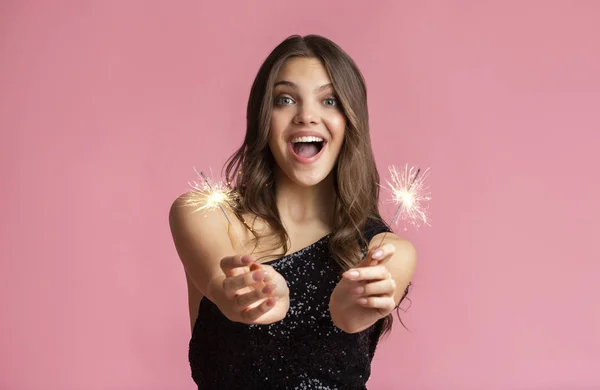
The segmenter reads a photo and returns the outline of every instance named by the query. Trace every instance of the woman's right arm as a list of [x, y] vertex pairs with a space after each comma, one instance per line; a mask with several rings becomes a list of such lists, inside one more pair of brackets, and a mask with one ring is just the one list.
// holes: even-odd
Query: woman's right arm
[[[230, 242], [227, 222], [220, 210], [211, 210], [195, 211], [193, 207], [187, 205], [186, 200], [188, 195], [184, 194], [174, 201], [169, 212], [169, 222], [176, 250], [189, 278], [200, 292], [217, 306], [226, 317], [233, 321], [248, 323], [269, 323], [280, 320], [285, 316], [286, 308], [282, 316], [280, 303], [276, 305], [277, 298], [287, 294], [287, 286], [282, 286], [282, 278], [268, 266], [250, 267], [254, 260], [247, 256], [233, 255], [235, 251]], [[278, 310], [272, 310], [274, 306]]]

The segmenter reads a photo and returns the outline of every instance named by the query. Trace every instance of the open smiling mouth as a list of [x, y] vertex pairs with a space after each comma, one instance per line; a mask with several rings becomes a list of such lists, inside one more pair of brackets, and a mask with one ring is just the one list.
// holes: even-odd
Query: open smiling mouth
[[314, 136], [305, 136], [292, 139], [291, 146], [293, 153], [300, 157], [304, 159], [309, 159], [318, 155], [322, 150], [325, 144], [325, 142], [322, 138]]

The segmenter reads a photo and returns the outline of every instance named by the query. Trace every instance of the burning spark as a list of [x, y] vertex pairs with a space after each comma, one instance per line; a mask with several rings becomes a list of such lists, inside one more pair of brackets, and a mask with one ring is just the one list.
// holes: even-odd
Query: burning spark
[[245, 253], [247, 252], [242, 239], [239, 235], [228, 214], [225, 207], [232, 209], [239, 198], [238, 192], [230, 188], [230, 182], [226, 185], [221, 182], [211, 182], [203, 172], [199, 173], [204, 182], [201, 184], [194, 182], [190, 184], [193, 190], [189, 194], [186, 204], [191, 206], [196, 207], [195, 211], [210, 210], [220, 209], [229, 224]]
[[429, 219], [427, 215], [427, 208], [424, 207], [423, 203], [431, 199], [425, 181], [429, 173], [429, 167], [422, 174], [420, 168], [416, 169], [416, 173], [414, 166], [409, 169], [406, 164], [403, 169], [399, 170], [394, 166], [389, 167], [391, 178], [387, 183], [392, 194], [392, 201], [398, 206], [390, 224], [393, 225], [399, 217], [405, 221], [405, 225], [404, 230], [406, 230], [406, 221], [413, 224], [417, 228], [424, 224], [429, 225]]
[[224, 209], [224, 205], [231, 208], [238, 200], [238, 193], [226, 185], [220, 182], [211, 182], [202, 171], [198, 174], [204, 179], [202, 184], [195, 182], [189, 183], [192, 189], [187, 199], [186, 204], [196, 208], [194, 211], [214, 210], [220, 208], [229, 221], [229, 217]]

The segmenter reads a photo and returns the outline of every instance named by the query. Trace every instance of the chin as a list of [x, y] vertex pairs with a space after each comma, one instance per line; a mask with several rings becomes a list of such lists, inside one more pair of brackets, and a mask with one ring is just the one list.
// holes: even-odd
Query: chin
[[332, 171], [325, 173], [314, 173], [316, 174], [308, 173], [296, 173], [288, 176], [295, 184], [299, 186], [304, 188], [313, 187], [321, 184], [327, 180], [331, 172]]

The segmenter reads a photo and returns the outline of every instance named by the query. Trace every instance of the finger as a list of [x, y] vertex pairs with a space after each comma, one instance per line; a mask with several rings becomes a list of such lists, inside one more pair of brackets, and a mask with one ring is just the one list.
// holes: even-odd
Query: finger
[[265, 264], [258, 264], [254, 263], [253, 265], [252, 263], [251, 269], [255, 268], [256, 269], [261, 269], [267, 272], [267, 274], [265, 277], [264, 282], [276, 282], [276, 275], [277, 273], [273, 267], [269, 265]]
[[353, 288], [349, 292], [354, 295], [366, 297], [376, 295], [388, 295], [393, 296], [396, 289], [396, 284], [394, 280], [390, 278], [374, 282], [363, 284]]
[[368, 308], [378, 309], [385, 312], [391, 312], [395, 307], [395, 303], [393, 297], [362, 297], [357, 299], [356, 303], [363, 307]]
[[347, 279], [356, 281], [361, 280], [387, 279], [391, 277], [390, 273], [384, 265], [379, 265], [375, 266], [363, 267], [351, 269], [343, 273], [342, 276]]
[[234, 300], [236, 306], [240, 309], [244, 309], [256, 302], [260, 300], [265, 298], [275, 290], [276, 286], [272, 285], [268, 285], [261, 289], [253, 290], [250, 292], [243, 294], [239, 294], [235, 296]]
[[282, 285], [275, 282], [265, 283], [265, 287], [264, 287], [260, 290], [265, 294], [272, 297], [279, 298], [284, 296], [289, 292], [287, 286], [288, 285]]
[[391, 242], [380, 247], [375, 247], [371, 248], [363, 263], [365, 263], [365, 266], [371, 266], [381, 264], [388, 260], [395, 252], [396, 248]]
[[285, 281], [281, 275], [277, 273], [273, 267], [269, 265], [265, 264], [260, 264], [254, 263], [250, 266], [250, 270], [257, 270], [261, 269], [267, 272], [262, 282], [262, 285], [255, 286], [255, 288], [260, 288], [264, 287], [267, 283], [271, 283], [283, 287], [278, 289], [279, 294], [283, 295], [287, 287], [287, 285]]
[[223, 258], [220, 262], [220, 266], [222, 270], [226, 276], [231, 276], [233, 270], [237, 268], [246, 267], [251, 264], [255, 260], [251, 257], [246, 255], [235, 255], [233, 256], [228, 256]]
[[[256, 289], [261, 289], [265, 287], [267, 282], [266, 277], [267, 279], [268, 276], [270, 281], [272, 279], [272, 275], [267, 271], [267, 273], [263, 279], [252, 285]], [[255, 271], [263, 269], [263, 265], [261, 265], [255, 262], [254, 262], [249, 267], [250, 271]]]
[[223, 290], [230, 295], [234, 294], [236, 291], [246, 287], [252, 286], [261, 281], [265, 278], [266, 274], [266, 270], [257, 270], [259, 271], [247, 272], [236, 276], [228, 277], [223, 280]]
[[242, 319], [247, 322], [253, 322], [261, 316], [266, 313], [270, 310], [275, 306], [276, 298], [269, 297], [263, 302], [259, 305], [251, 309], [247, 309], [242, 312]]
[[375, 246], [369, 249], [369, 251], [358, 267], [367, 267], [380, 264], [385, 261], [396, 251], [396, 247], [391, 244], [386, 244], [381, 246]]

